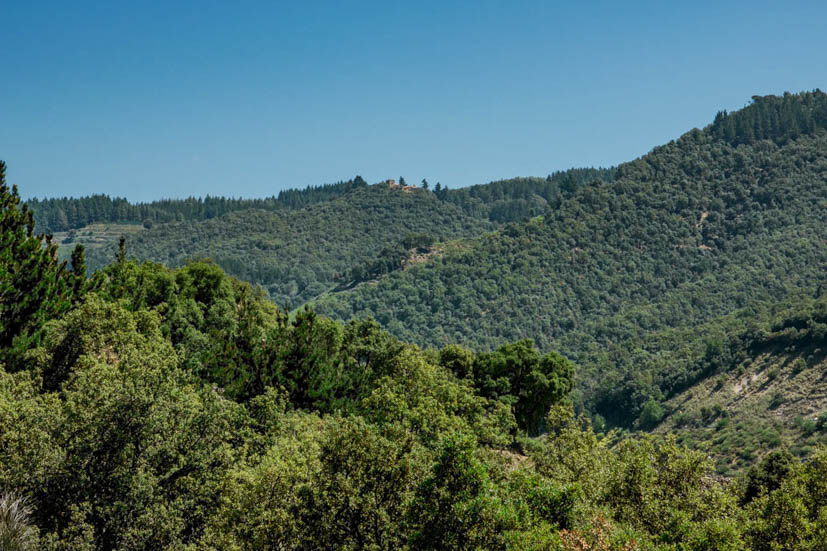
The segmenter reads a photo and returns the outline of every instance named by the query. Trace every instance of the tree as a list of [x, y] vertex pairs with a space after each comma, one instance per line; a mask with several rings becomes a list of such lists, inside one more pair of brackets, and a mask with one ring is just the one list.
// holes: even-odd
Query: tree
[[84, 290], [84, 286], [86, 282], [86, 272], [85, 253], [83, 245], [77, 244], [74, 248], [71, 257], [72, 275], [74, 276], [73, 287], [74, 300], [78, 301], [82, 295]]
[[414, 528], [411, 538], [411, 548], [417, 551], [499, 549], [503, 547], [500, 536], [505, 528], [501, 511], [505, 506], [496, 496], [486, 465], [476, 457], [476, 441], [466, 435], [458, 434], [447, 439], [429, 477], [420, 484], [410, 510], [410, 521]]
[[779, 488], [783, 482], [794, 474], [796, 465], [793, 455], [786, 449], [774, 451], [765, 456], [759, 464], [752, 466], [748, 472], [746, 484], [742, 498], [742, 503], [749, 503], [761, 495], [770, 493]]
[[13, 370], [18, 369], [22, 354], [27, 349], [38, 342], [45, 322], [58, 316], [70, 308], [72, 275], [66, 270], [66, 263], [57, 260], [57, 245], [52, 243], [51, 235], [38, 235], [34, 233], [34, 217], [26, 204], [19, 208], [20, 200], [17, 187], [9, 188], [5, 180], [5, 164], [0, 160], [0, 363], [4, 362]]
[[126, 239], [123, 235], [119, 238], [118, 251], [116, 260], [118, 264], [123, 264], [126, 259]]
[[514, 343], [501, 346], [495, 352], [478, 355], [474, 364], [474, 372], [475, 384], [482, 395], [491, 398], [498, 398], [511, 404], [519, 426], [530, 434], [536, 434], [540, 431], [543, 418], [551, 406], [566, 397], [573, 387], [574, 365], [555, 351], [541, 357], [529, 338]]
[[[31, 416], [15, 428], [33, 434], [48, 432], [57, 451], [50, 456], [58, 463], [45, 468], [33, 464], [17, 476], [20, 481], [31, 484], [31, 472], [43, 472], [43, 482], [28, 489], [38, 507], [33, 511], [40, 529], [66, 539], [72, 531], [85, 527], [93, 532], [97, 549], [179, 549], [199, 534], [209, 505], [219, 490], [223, 473], [235, 461], [230, 447], [244, 419], [241, 408], [178, 367], [178, 356], [161, 332], [158, 316], [148, 311], [130, 312], [121, 304], [104, 301], [92, 293], [80, 306], [50, 326], [43, 346], [34, 351], [35, 364], [32, 368], [48, 375], [49, 387], [60, 391], [29, 396], [18, 408], [28, 411], [34, 409], [25, 402], [43, 403], [52, 417]], [[0, 422], [0, 442], [11, 432]]]
[[376, 427], [368, 424], [360, 417], [345, 418], [323, 441], [320, 450], [320, 470], [309, 491], [305, 493], [301, 516], [305, 527], [306, 548], [329, 550], [350, 550], [373, 549], [377, 551], [399, 549], [404, 546], [403, 515], [412, 490], [415, 474], [411, 451], [412, 439], [395, 441], [382, 437]]
[[452, 344], [444, 347], [440, 350], [439, 359], [440, 366], [448, 369], [453, 372], [456, 376], [462, 379], [468, 378], [473, 380], [473, 373], [474, 353], [458, 345]]
[[426, 179], [423, 178], [422, 183], [422, 187], [424, 190], [428, 190], [429, 189], [429, 185]]

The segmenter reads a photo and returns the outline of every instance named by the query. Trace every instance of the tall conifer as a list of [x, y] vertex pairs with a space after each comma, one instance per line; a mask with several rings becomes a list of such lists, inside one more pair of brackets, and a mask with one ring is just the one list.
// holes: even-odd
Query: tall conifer
[[24, 351], [39, 341], [44, 323], [64, 312], [69, 307], [72, 291], [65, 262], [57, 262], [57, 245], [52, 243], [52, 235], [35, 235], [34, 230], [34, 218], [27, 205], [20, 206], [20, 198], [16, 186], [9, 188], [5, 180], [5, 163], [0, 160], [0, 363], [5, 363], [8, 369], [16, 369]]

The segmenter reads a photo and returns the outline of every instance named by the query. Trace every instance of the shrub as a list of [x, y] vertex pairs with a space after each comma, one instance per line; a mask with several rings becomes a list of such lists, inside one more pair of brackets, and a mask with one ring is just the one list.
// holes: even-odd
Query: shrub
[[773, 395], [770, 404], [770, 409], [776, 409], [784, 403], [784, 394], [780, 391], [776, 391]]
[[644, 406], [639, 419], [639, 424], [641, 428], [646, 430], [654, 428], [664, 416], [665, 412], [663, 408], [658, 402], [651, 398]]
[[8, 492], [0, 497], [0, 548], [4, 551], [26, 551], [35, 549], [37, 542], [37, 531], [29, 521], [30, 511], [24, 499]]

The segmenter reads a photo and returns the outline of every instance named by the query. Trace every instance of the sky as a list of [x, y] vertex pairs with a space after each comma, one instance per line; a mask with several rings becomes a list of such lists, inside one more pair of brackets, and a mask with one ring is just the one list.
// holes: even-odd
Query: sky
[[517, 176], [542, 176], [572, 167], [609, 166], [633, 159], [695, 127], [708, 125], [718, 110], [741, 108], [754, 96], [827, 88], [827, 2], [662, 2], [444, 1], [392, 2], [250, 2], [64, 2], [2, 0], [0, 4], [0, 158], [7, 162], [7, 182], [18, 185], [23, 198], [107, 194], [141, 202], [161, 198], [213, 195], [265, 197], [286, 189], [346, 180], [358, 174], [370, 182], [403, 176], [410, 183], [426, 180], [453, 188]]

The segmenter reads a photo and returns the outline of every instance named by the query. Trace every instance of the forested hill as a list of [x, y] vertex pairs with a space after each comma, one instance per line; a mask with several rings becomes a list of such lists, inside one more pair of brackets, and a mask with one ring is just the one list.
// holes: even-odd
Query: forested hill
[[[742, 111], [719, 116], [716, 123], [703, 130], [694, 130], [638, 159], [618, 167], [614, 182], [582, 186], [540, 217], [464, 243], [438, 258], [395, 273], [376, 283], [326, 296], [315, 303], [318, 312], [344, 319], [372, 316], [397, 336], [431, 346], [455, 341], [477, 348], [490, 348], [509, 340], [530, 336], [545, 350], [554, 345], [587, 367], [581, 373], [585, 391], [602, 379], [605, 389], [622, 388], [632, 404], [623, 410], [624, 422], [635, 418], [646, 399], [660, 399], [693, 381], [684, 364], [664, 365], [662, 342], [644, 341], [645, 336], [670, 328], [690, 329], [753, 303], [780, 299], [795, 289], [816, 285], [824, 277], [827, 261], [827, 136], [823, 114], [827, 95], [817, 92], [759, 99]], [[769, 129], [763, 140], [741, 140], [738, 129], [748, 128], [747, 122]], [[783, 126], [764, 125], [765, 120], [785, 121], [787, 112], [796, 113], [798, 132], [795, 137]], [[721, 121], [733, 121], [735, 135], [720, 133]], [[603, 409], [607, 415], [616, 409], [616, 402]]]
[[544, 178], [516, 178], [451, 190], [435, 188], [434, 193], [442, 200], [457, 205], [470, 215], [489, 219], [494, 222], [500, 223], [516, 221], [541, 214], [559, 201], [561, 196], [572, 192], [580, 186], [597, 181], [610, 182], [614, 180], [615, 169], [576, 168], [556, 172]]
[[185, 199], [166, 199], [143, 203], [129, 203], [126, 199], [100, 194], [78, 198], [31, 199], [25, 203], [33, 210], [38, 231], [52, 233], [81, 228], [92, 223], [158, 223], [205, 220], [240, 210], [259, 209], [272, 211], [281, 209], [300, 208], [319, 202], [330, 200], [368, 184], [360, 175], [351, 180], [300, 189], [283, 190], [276, 196], [260, 199], [247, 199], [207, 196], [203, 198], [192, 197]]
[[[251, 210], [236, 212], [201, 222], [185, 222], [157, 225], [128, 240], [127, 247], [129, 256], [157, 261], [172, 266], [183, 265], [188, 259], [209, 257], [235, 276], [264, 286], [274, 301], [281, 306], [293, 308], [342, 283], [354, 267], [371, 263], [384, 251], [395, 251], [409, 243], [420, 244], [478, 235], [492, 228], [488, 221], [467, 215], [458, 207], [440, 200], [432, 193], [420, 188], [407, 189], [378, 184], [359, 188], [336, 199], [318, 203], [302, 209], [273, 211]], [[115, 246], [89, 250], [89, 267], [95, 269], [110, 263], [115, 256]]]
[[[716, 477], [708, 453], [679, 447], [674, 438], [595, 431], [587, 418], [575, 415], [568, 399], [576, 366], [556, 352], [541, 354], [527, 340], [510, 343], [490, 352], [473, 353], [454, 345], [428, 351], [396, 340], [371, 320], [337, 323], [304, 309], [289, 318], [254, 287], [226, 275], [214, 263], [194, 262], [177, 269], [127, 260], [121, 249], [117, 261], [87, 279], [82, 246], [74, 248], [71, 269], [58, 259], [50, 237], [35, 233], [32, 215], [4, 180], [4, 162], [0, 163], [0, 374], [0, 547], [3, 551], [132, 550], [374, 549], [406, 551], [484, 549], [516, 551], [563, 549], [805, 551], [821, 550], [827, 535], [827, 449], [816, 449], [802, 462], [783, 450], [775, 450], [735, 481]], [[773, 331], [796, 341], [789, 347], [812, 346], [827, 327], [823, 301], [813, 300]]]
[[[317, 203], [332, 200], [369, 185], [360, 175], [350, 180], [299, 189], [282, 190], [275, 196], [259, 199], [247, 199], [218, 196], [194, 197], [183, 199], [165, 199], [144, 203], [130, 203], [127, 199], [100, 194], [77, 198], [66, 197], [28, 200], [26, 204], [32, 209], [38, 229], [47, 234], [82, 228], [94, 223], [141, 224], [148, 225], [187, 221], [204, 221], [233, 212], [254, 209], [273, 211], [304, 208]], [[517, 178], [451, 190], [437, 182], [433, 190], [436, 196], [459, 207], [469, 215], [498, 222], [513, 221], [542, 212], [561, 192], [565, 193], [594, 180], [612, 181], [613, 169], [586, 169], [559, 171], [544, 178]]]
[[655, 427], [656, 432], [677, 434], [680, 441], [692, 446], [705, 447], [717, 460], [719, 473], [727, 474], [749, 465], [770, 450], [789, 450], [786, 455], [807, 456], [820, 444], [827, 443], [827, 304], [827, 289], [821, 288], [814, 294], [797, 294], [784, 302], [769, 304], [726, 338], [709, 343], [708, 350], [698, 362], [697, 370], [712, 374], [705, 381], [675, 395], [661, 407], [651, 404], [647, 407], [645, 428]]

